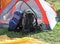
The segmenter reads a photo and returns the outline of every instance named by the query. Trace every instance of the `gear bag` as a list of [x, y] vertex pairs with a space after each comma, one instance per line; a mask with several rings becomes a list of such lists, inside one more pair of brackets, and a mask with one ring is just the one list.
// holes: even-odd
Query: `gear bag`
[[17, 28], [15, 27], [17, 27], [19, 23], [22, 23], [20, 21], [22, 18], [23, 11], [19, 10], [18, 10], [14, 12], [14, 16], [13, 17], [9, 22], [9, 30], [13, 30]]

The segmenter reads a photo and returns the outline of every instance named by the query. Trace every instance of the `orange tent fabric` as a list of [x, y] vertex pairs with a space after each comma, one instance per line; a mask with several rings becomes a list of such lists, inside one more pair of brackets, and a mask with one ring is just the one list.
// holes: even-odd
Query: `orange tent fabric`
[[11, 0], [0, 0], [0, 14], [3, 10], [8, 4]]

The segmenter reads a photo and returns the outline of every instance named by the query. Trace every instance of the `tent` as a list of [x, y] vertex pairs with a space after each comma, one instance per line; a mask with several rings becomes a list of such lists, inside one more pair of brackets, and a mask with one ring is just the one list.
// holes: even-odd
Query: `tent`
[[[7, 18], [6, 18], [8, 16], [9, 19], [13, 16], [12, 14], [13, 14], [13, 11], [17, 10], [17, 9], [21, 9], [21, 10], [30, 10], [30, 8], [26, 4], [27, 3], [35, 12], [37, 14], [38, 20], [39, 23], [44, 23], [46, 25], [46, 28], [53, 30], [54, 26], [56, 25], [57, 22], [56, 17], [57, 17], [57, 15], [56, 12], [53, 6], [48, 3], [45, 1], [44, 0], [24, 0], [24, 1], [18, 1], [18, 0], [16, 0], [16, 1], [15, 0], [11, 0], [11, 2], [9, 4], [8, 3], [4, 10], [1, 12], [1, 10], [0, 10], [0, 17], [2, 17], [2, 18], [0, 18], [1, 20], [6, 21], [7, 23], [10, 24], [8, 23], [9, 22], [9, 20], [6, 21]], [[10, 11], [8, 12], [8, 10]], [[26, 3], [23, 2], [26, 2]], [[14, 3], [12, 4], [12, 3]], [[10, 9], [12, 9], [10, 10]], [[3, 17], [5, 17], [3, 18]], [[8, 1], [8, 0], [7, 0]], [[15, 2], [14, 2], [15, 1]], [[33, 11], [32, 11], [33, 12]], [[10, 17], [11, 16], [11, 17]], [[9, 18], [10, 17], [10, 18]], [[1, 21], [0, 22], [1, 22]]]
[[[19, 1], [17, 0], [0, 0], [0, 27], [8, 27], [8, 26], [9, 19], [11, 19], [13, 15], [11, 14], [14, 13], [15, 8], [15, 4]], [[13, 3], [13, 4], [12, 5], [12, 3]]]

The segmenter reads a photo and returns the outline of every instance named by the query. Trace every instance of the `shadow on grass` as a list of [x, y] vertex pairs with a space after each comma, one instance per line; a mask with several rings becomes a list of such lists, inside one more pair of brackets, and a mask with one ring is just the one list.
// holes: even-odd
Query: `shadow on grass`
[[60, 10], [57, 11], [57, 12], [59, 20], [57, 21], [60, 22]]
[[39, 30], [35, 30], [31, 32], [27, 33], [25, 33], [21, 31], [20, 32], [8, 31], [8, 29], [4, 28], [2, 29], [1, 27], [0, 31], [0, 35], [6, 35], [12, 38], [19, 38], [26, 37], [30, 37], [30, 36], [41, 32], [43, 32]]

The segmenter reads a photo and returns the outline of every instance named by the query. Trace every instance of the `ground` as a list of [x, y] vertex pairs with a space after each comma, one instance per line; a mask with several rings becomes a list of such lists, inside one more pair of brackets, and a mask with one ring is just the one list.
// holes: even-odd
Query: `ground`
[[[40, 31], [31, 32], [26, 34], [27, 33], [17, 32], [10, 32], [5, 28], [1, 28], [0, 31], [0, 35], [5, 35], [5, 34], [9, 36], [10, 37], [32, 37], [46, 42], [53, 44], [60, 44], [60, 17], [59, 20], [55, 27], [53, 31], [40, 32]], [[54, 2], [47, 1], [50, 3], [54, 5], [56, 9], [58, 16], [59, 18], [60, 16], [60, 0], [58, 0]]]

